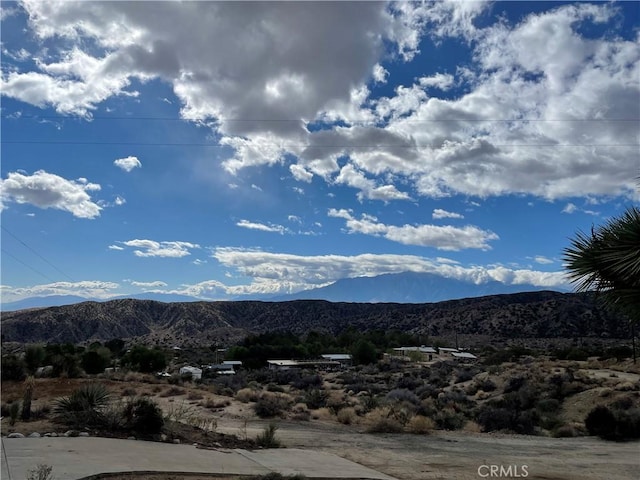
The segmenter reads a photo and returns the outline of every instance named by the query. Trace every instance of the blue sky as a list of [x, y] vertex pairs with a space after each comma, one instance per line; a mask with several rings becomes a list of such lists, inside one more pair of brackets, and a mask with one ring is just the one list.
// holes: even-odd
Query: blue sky
[[248, 298], [323, 286], [342, 278], [417, 270], [480, 283], [492, 280], [550, 288], [566, 286], [561, 254], [576, 230], [586, 231], [638, 201], [640, 89], [639, 3], [485, 2], [368, 3], [324, 2], [39, 2], [2, 3], [2, 302], [34, 296], [68, 294], [99, 298], [150, 291], [178, 293], [205, 299]]

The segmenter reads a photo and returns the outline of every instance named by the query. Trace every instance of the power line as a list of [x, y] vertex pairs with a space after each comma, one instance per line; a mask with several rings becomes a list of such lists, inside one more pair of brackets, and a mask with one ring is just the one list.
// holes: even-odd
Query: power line
[[[211, 117], [191, 119], [192, 118], [168, 117], [140, 116], [135, 117], [129, 116], [90, 116], [89, 120], [131, 120], [154, 121], [178, 121], [193, 122], [204, 121], [227, 122], [294, 123], [304, 123], [308, 124], [321, 123], [337, 123], [335, 122], [327, 122], [321, 119], [315, 120], [291, 119], [264, 119]], [[612, 122], [640, 122], [640, 118], [593, 118], [559, 119], [519, 118], [495, 119], [461, 118], [445, 118], [441, 119], [403, 120], [405, 124], [422, 124], [452, 122], [471, 122], [475, 123], [488, 122], [505, 122], [509, 123], [518, 122]], [[18, 117], [5, 114], [2, 119], [18, 120], [25, 119], [37, 119], [82, 120], [87, 121], [86, 117], [77, 116], [45, 115], [22, 115]], [[366, 122], [343, 119], [339, 119], [338, 121], [354, 125], [374, 125], [381, 122]]]
[[[123, 142], [115, 141], [111, 142], [101, 141], [64, 141], [18, 140], [3, 141], [3, 144], [44, 145], [65, 145], [108, 146], [112, 145], [125, 146], [173, 147], [196, 147], [219, 148], [233, 148], [232, 146], [226, 145], [196, 142]], [[346, 149], [353, 148], [439, 148], [435, 145], [401, 144], [383, 144], [361, 145], [337, 144], [320, 145], [310, 144], [294, 144], [260, 143], [257, 147], [267, 146], [285, 149], [298, 148], [342, 148]], [[634, 147], [639, 148], [640, 144], [635, 143], [621, 144], [565, 144], [550, 143], [546, 144], [491, 144], [495, 147], [506, 148], [510, 147], [525, 148], [551, 147], [556, 148], [568, 147], [572, 148], [581, 147], [600, 147], [604, 148], [623, 147]]]
[[34, 249], [27, 244], [10, 231], [3, 225], [0, 227], [7, 233], [19, 242], [29, 250], [36, 255], [46, 263], [71, 281], [76, 282], [72, 278], [55, 265], [48, 260]]
[[12, 258], [19, 263], [30, 269], [36, 273], [40, 275], [51, 282], [55, 282], [56, 281], [52, 279], [43, 273], [31, 266], [24, 262], [5, 250], [6, 249], [2, 248], [0, 250], [3, 254], [7, 255]]

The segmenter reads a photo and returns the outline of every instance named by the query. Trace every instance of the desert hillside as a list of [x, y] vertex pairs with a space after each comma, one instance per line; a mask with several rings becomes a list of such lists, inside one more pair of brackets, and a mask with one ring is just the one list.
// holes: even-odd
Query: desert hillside
[[625, 319], [604, 308], [591, 294], [565, 294], [547, 291], [490, 296], [425, 304], [365, 303], [335, 303], [313, 300], [281, 302], [260, 302], [256, 301], [165, 303], [155, 301], [126, 299], [103, 302], [88, 302], [72, 305], [2, 313], [3, 340], [14, 342], [78, 342], [116, 338], [132, 338], [156, 342], [189, 341], [206, 345], [214, 341], [231, 342], [249, 333], [284, 330], [299, 334], [315, 330], [336, 334], [351, 326], [359, 330], [394, 329], [429, 336], [471, 335], [495, 338], [628, 338], [628, 328]]

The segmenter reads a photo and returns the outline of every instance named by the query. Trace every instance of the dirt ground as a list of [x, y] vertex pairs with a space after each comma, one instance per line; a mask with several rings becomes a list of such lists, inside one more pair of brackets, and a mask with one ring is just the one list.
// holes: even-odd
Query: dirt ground
[[[277, 437], [285, 447], [313, 449], [335, 454], [401, 480], [457, 479], [461, 480], [487, 477], [492, 468], [502, 469], [502, 478], [526, 478], [534, 480], [599, 480], [607, 478], [619, 480], [637, 480], [640, 469], [640, 442], [613, 443], [592, 437], [558, 438], [519, 435], [476, 433], [472, 431], [433, 431], [430, 435], [400, 434], [368, 434], [363, 424], [343, 425], [323, 414], [312, 412], [309, 421], [277, 419]], [[214, 394], [208, 390], [189, 385], [172, 390], [170, 385], [129, 379], [125, 382], [101, 379], [117, 398], [131, 395], [150, 395], [157, 401], [165, 412], [181, 410], [198, 417], [213, 420], [208, 426], [218, 433], [235, 435], [241, 440], [255, 438], [269, 422], [256, 418], [249, 403], [243, 403], [231, 398]], [[584, 374], [606, 380], [600, 387], [576, 395], [569, 414], [580, 419], [592, 407], [594, 401], [620, 382], [638, 382], [640, 374], [609, 369], [584, 368]], [[68, 394], [88, 379], [37, 379], [35, 391], [34, 409], [50, 403], [54, 398]], [[2, 435], [15, 431], [26, 434], [36, 431], [41, 433], [67, 430], [44, 419], [8, 426], [8, 418], [2, 418]], [[200, 480], [212, 477], [165, 475], [147, 475], [138, 477], [125, 476], [107, 477], [113, 480], [177, 480], [181, 478]], [[21, 399], [22, 383], [2, 382], [2, 403]], [[215, 477], [221, 480], [237, 480], [229, 477]]]

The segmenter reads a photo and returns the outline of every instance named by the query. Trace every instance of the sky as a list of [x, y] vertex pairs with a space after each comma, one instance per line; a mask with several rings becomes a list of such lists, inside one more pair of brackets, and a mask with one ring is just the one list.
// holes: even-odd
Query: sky
[[577, 231], [588, 231], [640, 201], [640, 3], [438, 1], [434, 2], [84, 2], [27, 0], [1, 3], [1, 290], [3, 303], [45, 295], [76, 295], [100, 299], [152, 291], [186, 295], [209, 300], [279, 295], [327, 285], [339, 279], [409, 271], [428, 272], [481, 284], [492, 280], [550, 288], [568, 287], [561, 254]]

